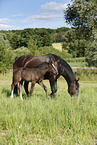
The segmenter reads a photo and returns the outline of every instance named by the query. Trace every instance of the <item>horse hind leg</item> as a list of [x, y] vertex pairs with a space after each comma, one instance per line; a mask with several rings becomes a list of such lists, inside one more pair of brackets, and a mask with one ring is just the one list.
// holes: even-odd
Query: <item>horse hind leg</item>
[[29, 83], [30, 82], [25, 81], [24, 84], [24, 88], [27, 95], [29, 95], [28, 87]]
[[39, 85], [45, 90], [47, 98], [48, 96], [47, 87], [44, 85], [42, 81], [38, 83], [40, 84]]
[[35, 84], [31, 83], [31, 86], [30, 95], [33, 93]]

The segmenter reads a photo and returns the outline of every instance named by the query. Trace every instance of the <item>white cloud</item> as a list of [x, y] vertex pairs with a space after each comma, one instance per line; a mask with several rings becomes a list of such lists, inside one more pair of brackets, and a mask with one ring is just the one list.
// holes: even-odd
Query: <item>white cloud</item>
[[0, 20], [0, 24], [4, 24], [12, 22], [13, 20], [7, 18], [3, 18], [1, 19]]
[[46, 20], [47, 18], [47, 20], [52, 19], [60, 18], [61, 16], [57, 14], [58, 15], [55, 14], [43, 13], [39, 15], [37, 15], [31, 16], [30, 19], [42, 19]]
[[46, 10], [58, 11], [62, 11], [66, 9], [67, 5], [68, 4], [59, 3], [53, 2], [49, 2], [43, 5], [41, 5], [41, 9]]
[[0, 24], [0, 29], [12, 29], [16, 27], [10, 25]]
[[24, 16], [24, 15], [20, 13], [21, 14], [17, 14], [11, 16], [13, 17], [19, 17]]

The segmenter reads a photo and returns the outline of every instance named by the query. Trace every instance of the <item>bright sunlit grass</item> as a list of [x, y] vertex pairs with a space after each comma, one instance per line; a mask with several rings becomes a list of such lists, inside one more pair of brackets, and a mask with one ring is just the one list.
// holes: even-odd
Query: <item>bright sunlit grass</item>
[[62, 44], [60, 43], [53, 43], [52, 45], [54, 48], [60, 50], [58, 51], [62, 51]]
[[[69, 145], [74, 144], [96, 144], [97, 142], [97, 84], [80, 83], [80, 98], [75, 97], [71, 98], [69, 94], [67, 92], [67, 86], [64, 79], [62, 78], [58, 80], [58, 90], [56, 96], [56, 98], [51, 98], [49, 99], [44, 96], [46, 96], [44, 90], [38, 85], [35, 86], [35, 89], [33, 94], [30, 98], [26, 98], [26, 96], [24, 90], [22, 88], [24, 100], [22, 101], [19, 96], [15, 96], [12, 100], [10, 97], [11, 92], [10, 88], [10, 84], [11, 82], [9, 78], [6, 82], [5, 78], [3, 79], [2, 80], [2, 84], [0, 81], [0, 140], [1, 140], [0, 144], [11, 144], [9, 145], [18, 144], [22, 144], [26, 145], [35, 144], [47, 144], [56, 145], [56, 144], [60, 145], [69, 144]], [[48, 89], [48, 93], [50, 94], [50, 87], [48, 81], [44, 82]]]

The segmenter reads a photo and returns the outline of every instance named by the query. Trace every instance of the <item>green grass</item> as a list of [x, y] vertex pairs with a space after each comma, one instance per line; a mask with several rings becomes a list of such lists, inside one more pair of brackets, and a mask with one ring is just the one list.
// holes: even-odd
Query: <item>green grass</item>
[[84, 67], [88, 66], [87, 61], [86, 63], [85, 57], [80, 57], [78, 58], [70, 58], [65, 60], [70, 64], [71, 67]]
[[[22, 88], [24, 100], [22, 101], [19, 96], [17, 97], [15, 96], [12, 100], [10, 97], [11, 92], [10, 89], [11, 79], [11, 75], [4, 76], [0, 75], [0, 144], [2, 145], [7, 144], [14, 145], [36, 145], [34, 144], [41, 145], [39, 144], [46, 145], [68, 145], [74, 145], [74, 144], [78, 145], [96, 144], [97, 142], [97, 83], [92, 83], [80, 82], [80, 98], [75, 97], [71, 98], [67, 92], [67, 85], [63, 78], [58, 79], [58, 90], [55, 98], [48, 99], [45, 97], [45, 93], [43, 89], [38, 85], [36, 85], [34, 92], [31, 98], [26, 98], [25, 94], [23, 89]], [[44, 81], [48, 89], [49, 94], [50, 92], [50, 87], [48, 81]]]
[[[86, 67], [88, 65], [85, 59], [85, 57], [71, 58], [69, 58], [65, 57], [64, 59], [69, 63], [71, 67]], [[62, 52], [62, 43], [54, 43], [52, 44], [53, 48], [54, 48]], [[67, 53], [65, 54], [69, 54], [67, 50], [65, 50], [63, 51]]]

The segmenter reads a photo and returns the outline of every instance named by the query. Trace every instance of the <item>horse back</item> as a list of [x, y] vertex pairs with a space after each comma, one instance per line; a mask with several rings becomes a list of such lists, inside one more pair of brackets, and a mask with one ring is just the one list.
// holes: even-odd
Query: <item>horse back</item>
[[18, 69], [16, 68], [24, 67], [25, 64], [30, 60], [32, 60], [30, 59], [34, 57], [34, 55], [21, 55], [23, 56], [16, 57], [16, 58], [13, 63], [13, 69]]
[[49, 57], [45, 56], [34, 56], [34, 57], [30, 59], [27, 63], [25, 63], [24, 67], [27, 68], [33, 68], [37, 66], [42, 63], [47, 62], [49, 62], [50, 58], [49, 60]]
[[32, 68], [44, 62], [49, 62], [50, 59], [49, 56], [46, 55], [44, 56], [30, 55], [23, 55], [18, 57], [14, 60], [13, 65], [13, 69], [16, 69], [22, 67], [28, 68]]

